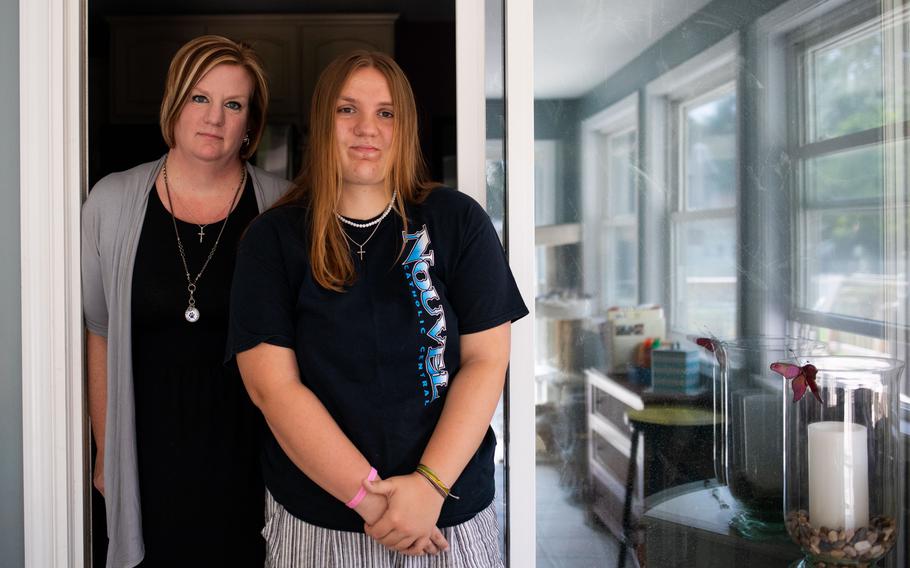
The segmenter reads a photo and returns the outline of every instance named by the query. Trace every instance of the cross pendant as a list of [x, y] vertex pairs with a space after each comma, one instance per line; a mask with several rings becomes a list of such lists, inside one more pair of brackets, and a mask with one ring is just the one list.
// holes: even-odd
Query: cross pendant
[[205, 235], [204, 230], [204, 226], [200, 226], [200, 230], [198, 234], [199, 238], [199, 242], [202, 243]]
[[357, 253], [360, 257], [361, 262], [365, 253], [363, 248], [361, 246], [357, 252]]

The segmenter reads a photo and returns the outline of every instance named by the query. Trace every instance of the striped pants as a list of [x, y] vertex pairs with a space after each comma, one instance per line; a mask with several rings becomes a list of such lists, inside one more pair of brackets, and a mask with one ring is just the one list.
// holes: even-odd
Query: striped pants
[[413, 557], [389, 550], [365, 534], [334, 530], [318, 527], [298, 519], [289, 513], [267, 492], [266, 501], [266, 523], [262, 533], [266, 541], [266, 568], [503, 568], [498, 546], [498, 524], [494, 508], [492, 504], [470, 520], [441, 530], [449, 544], [449, 549], [436, 555]]

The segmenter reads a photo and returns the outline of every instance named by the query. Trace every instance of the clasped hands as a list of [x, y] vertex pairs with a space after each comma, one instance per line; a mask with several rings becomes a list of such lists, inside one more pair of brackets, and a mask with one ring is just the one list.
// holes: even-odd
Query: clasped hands
[[416, 473], [392, 477], [386, 480], [364, 481], [363, 485], [367, 492], [365, 498], [355, 509], [365, 521], [365, 533], [387, 548], [412, 556], [437, 553], [448, 549], [448, 543], [436, 525], [444, 500], [440, 494], [422, 477]]

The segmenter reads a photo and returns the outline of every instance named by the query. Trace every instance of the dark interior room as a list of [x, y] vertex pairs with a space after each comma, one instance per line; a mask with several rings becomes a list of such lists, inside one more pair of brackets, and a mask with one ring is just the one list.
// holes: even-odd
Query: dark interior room
[[339, 53], [362, 47], [392, 53], [411, 81], [418, 107], [421, 142], [433, 179], [454, 182], [455, 125], [455, 1], [383, 0], [310, 1], [268, 0], [253, 3], [236, 0], [140, 0], [128, 3], [106, 0], [88, 2], [89, 108], [89, 181], [91, 186], [105, 175], [157, 158], [167, 150], [158, 127], [158, 111], [169, 59], [185, 41], [205, 33], [215, 33], [251, 43], [264, 59], [272, 93], [268, 132], [253, 162], [289, 178], [296, 175], [307, 134], [308, 97], [322, 66]]

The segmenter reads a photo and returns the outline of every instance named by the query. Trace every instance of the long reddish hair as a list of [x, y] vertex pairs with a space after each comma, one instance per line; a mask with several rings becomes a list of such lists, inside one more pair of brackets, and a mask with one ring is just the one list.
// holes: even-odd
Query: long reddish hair
[[429, 179], [419, 143], [416, 106], [411, 86], [404, 73], [391, 57], [379, 52], [356, 51], [334, 59], [320, 75], [313, 94], [310, 112], [310, 134], [301, 172], [294, 181], [291, 188], [273, 207], [304, 203], [310, 210], [308, 231], [310, 264], [315, 281], [324, 288], [340, 292], [353, 283], [355, 274], [350, 252], [342, 227], [335, 214], [342, 193], [342, 169], [335, 136], [335, 111], [342, 88], [355, 71], [365, 68], [377, 69], [385, 78], [390, 91], [394, 113], [393, 135], [384, 183], [388, 195], [398, 189], [393, 209], [402, 219], [407, 232], [405, 204], [420, 203], [437, 184]]

